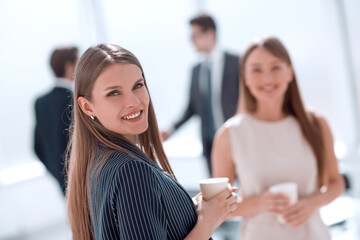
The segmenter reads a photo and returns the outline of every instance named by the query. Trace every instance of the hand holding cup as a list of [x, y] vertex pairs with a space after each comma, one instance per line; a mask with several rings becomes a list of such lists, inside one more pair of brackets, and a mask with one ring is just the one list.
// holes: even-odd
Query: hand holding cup
[[223, 222], [230, 217], [233, 211], [237, 208], [237, 204], [238, 198], [235, 192], [237, 191], [236, 188], [231, 188], [229, 184], [229, 178], [210, 178], [208, 179], [204, 179], [199, 182], [201, 190], [201, 194], [197, 197], [197, 201], [198, 219], [201, 223], [206, 225], [212, 232]]
[[[291, 205], [295, 204], [298, 200], [298, 187], [296, 183], [294, 182], [286, 182], [282, 183], [276, 184], [270, 187], [269, 190], [270, 193], [276, 194], [280, 193], [286, 196], [289, 200], [289, 205]], [[278, 221], [283, 224], [285, 223], [284, 219], [280, 216], [278, 216]]]
[[204, 200], [206, 201], [210, 200], [223, 191], [228, 188], [229, 180], [229, 178], [224, 178], [226, 177], [222, 178], [211, 178], [200, 180], [199, 183], [202, 195]]

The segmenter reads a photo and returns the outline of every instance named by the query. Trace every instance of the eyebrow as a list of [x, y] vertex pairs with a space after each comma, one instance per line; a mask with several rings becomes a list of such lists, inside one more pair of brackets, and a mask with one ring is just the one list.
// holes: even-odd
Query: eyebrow
[[[104, 92], [109, 90], [116, 89], [122, 89], [122, 86], [116, 85], [114, 86], [110, 86], [104, 89]], [[135, 85], [140, 82], [145, 80], [142, 78], [138, 79], [134, 84]]]
[[[281, 62], [281, 60], [275, 60], [269, 63], [274, 64]], [[254, 63], [250, 66], [258, 66], [262, 64], [259, 63]]]

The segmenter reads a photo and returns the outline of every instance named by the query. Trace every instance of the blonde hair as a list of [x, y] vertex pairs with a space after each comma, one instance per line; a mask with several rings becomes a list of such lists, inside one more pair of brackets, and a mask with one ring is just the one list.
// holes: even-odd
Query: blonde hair
[[[324, 146], [320, 127], [317, 119], [313, 113], [306, 111], [303, 103], [297, 83], [295, 73], [294, 71], [292, 82], [290, 82], [284, 98], [282, 109], [285, 114], [289, 114], [295, 117], [299, 123], [303, 134], [315, 155], [317, 161], [318, 175], [318, 182], [320, 187], [323, 183], [324, 171]], [[258, 48], [264, 48], [273, 55], [282, 60], [291, 66], [292, 66], [291, 60], [288, 52], [280, 40], [272, 36], [266, 36], [262, 37], [258, 37], [247, 49], [242, 57], [240, 65], [241, 68], [242, 80], [240, 84], [240, 98], [239, 98], [237, 114], [247, 112], [252, 113], [256, 111], [257, 105], [256, 98], [251, 93], [245, 83], [246, 79], [245, 68], [247, 59], [254, 50]]]
[[[67, 203], [69, 220], [73, 235], [73, 240], [79, 240], [90, 239], [93, 234], [93, 229], [90, 211], [89, 180], [93, 173], [91, 169], [97, 169], [97, 173], [113, 151], [118, 150], [130, 154], [127, 150], [121, 147], [118, 143], [125, 140], [122, 136], [105, 128], [97, 119], [93, 120], [81, 110], [77, 102], [78, 97], [84, 97], [90, 101], [92, 97], [91, 93], [95, 82], [99, 75], [108, 67], [113, 64], [133, 64], [137, 66], [141, 69], [143, 80], [145, 78], [141, 64], [135, 56], [127, 50], [118, 46], [110, 44], [101, 44], [90, 48], [79, 58], [75, 72], [74, 106], [73, 107], [73, 120], [70, 127], [71, 137], [67, 151], [68, 184], [67, 193]], [[139, 144], [142, 151], [157, 164], [161, 165], [162, 168], [172, 176], [175, 177], [165, 154], [159, 134], [159, 131], [153, 106], [150, 98], [148, 113], [148, 129], [143, 133], [139, 135]], [[99, 143], [107, 146], [109, 150], [97, 163], [94, 162]]]

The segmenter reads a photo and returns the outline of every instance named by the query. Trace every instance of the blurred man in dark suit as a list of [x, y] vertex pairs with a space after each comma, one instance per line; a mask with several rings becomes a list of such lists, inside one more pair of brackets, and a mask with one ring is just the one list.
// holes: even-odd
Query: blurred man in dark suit
[[191, 30], [191, 39], [197, 51], [204, 56], [202, 61], [194, 66], [192, 70], [191, 85], [189, 96], [189, 101], [186, 109], [183, 114], [173, 126], [172, 129], [160, 132], [164, 141], [175, 131], [192, 117], [196, 115], [200, 117], [201, 121], [201, 133], [203, 150], [203, 154], [207, 162], [208, 170], [211, 176], [211, 162], [210, 160], [213, 138], [216, 131], [225, 121], [234, 115], [236, 111], [239, 91], [239, 80], [240, 76], [239, 69], [239, 56], [231, 54], [221, 49], [217, 42], [216, 23], [210, 15], [200, 15], [190, 20]]
[[54, 50], [51, 55], [50, 64], [55, 76], [55, 87], [47, 93], [36, 100], [35, 105], [36, 123], [34, 140], [35, 146], [35, 151], [38, 157], [42, 162], [50, 173], [56, 179], [65, 195], [66, 188], [65, 184], [64, 159], [64, 153], [66, 149], [69, 137], [68, 129], [70, 124], [70, 117], [71, 113], [73, 76], [76, 63], [78, 56], [78, 49], [73, 46], [69, 46], [65, 47], [61, 47]]

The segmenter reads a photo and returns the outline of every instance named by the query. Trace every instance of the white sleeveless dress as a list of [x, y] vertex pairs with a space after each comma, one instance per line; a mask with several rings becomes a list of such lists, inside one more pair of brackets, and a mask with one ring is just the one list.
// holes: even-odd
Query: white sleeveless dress
[[[268, 189], [271, 185], [283, 182], [296, 182], [298, 185], [299, 197], [310, 195], [316, 191], [317, 181], [317, 168], [315, 155], [313, 153], [310, 146], [303, 136], [299, 125], [295, 117], [289, 116], [280, 121], [274, 122], [269, 122], [260, 120], [248, 114], [244, 114], [233, 117], [224, 124], [229, 129], [233, 159], [236, 169], [236, 174], [240, 184], [241, 195], [245, 198], [258, 195]], [[244, 219], [241, 232], [241, 240], [262, 240], [266, 239], [287, 240], [327, 240], [331, 239], [328, 229], [321, 219], [318, 210], [305, 225], [296, 228], [279, 223], [275, 215], [268, 213], [260, 213]]]

